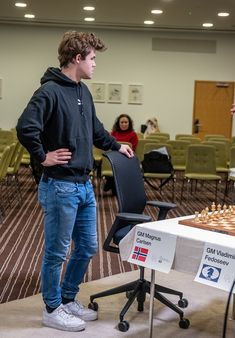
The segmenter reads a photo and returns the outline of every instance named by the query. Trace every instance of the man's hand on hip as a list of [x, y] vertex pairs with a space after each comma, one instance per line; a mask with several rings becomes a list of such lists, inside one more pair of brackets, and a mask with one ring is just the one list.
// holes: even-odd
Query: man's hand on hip
[[46, 167], [63, 164], [67, 164], [71, 158], [72, 154], [67, 148], [61, 148], [54, 151], [49, 152], [46, 154], [46, 158], [44, 162], [41, 163], [42, 165]]

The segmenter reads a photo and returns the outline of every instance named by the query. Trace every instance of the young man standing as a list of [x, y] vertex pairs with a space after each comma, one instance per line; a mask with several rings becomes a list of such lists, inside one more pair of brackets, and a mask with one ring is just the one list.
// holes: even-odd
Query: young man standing
[[[105, 49], [103, 42], [93, 34], [72, 31], [65, 33], [58, 49], [60, 68], [48, 68], [41, 80], [41, 87], [35, 92], [18, 121], [17, 132], [19, 140], [27, 149], [33, 158], [40, 162], [44, 168], [38, 191], [39, 200], [44, 212], [44, 228], [45, 246], [41, 272], [42, 294], [45, 305], [43, 313], [43, 325], [67, 331], [79, 331], [85, 329], [85, 321], [97, 319], [97, 313], [91, 309], [87, 309], [75, 299], [91, 258], [96, 253], [97, 247], [96, 220], [96, 204], [92, 185], [89, 179], [89, 173], [93, 167], [92, 149], [93, 145], [104, 150], [118, 150], [129, 157], [133, 156], [132, 150], [126, 145], [120, 145], [110, 136], [96, 116], [95, 109], [91, 95], [87, 87], [80, 79], [91, 79], [95, 66], [96, 51], [101, 51]], [[70, 245], [72, 239], [74, 244], [63, 280], [60, 284], [61, 264], [65, 261]]]

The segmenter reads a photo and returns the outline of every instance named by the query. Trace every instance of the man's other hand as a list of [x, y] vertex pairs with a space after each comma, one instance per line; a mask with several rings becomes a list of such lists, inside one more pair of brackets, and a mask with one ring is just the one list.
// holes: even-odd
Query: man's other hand
[[130, 158], [134, 156], [134, 152], [133, 151], [130, 147], [130, 146], [125, 144], [121, 144], [121, 148], [119, 149], [119, 153], [120, 152]]

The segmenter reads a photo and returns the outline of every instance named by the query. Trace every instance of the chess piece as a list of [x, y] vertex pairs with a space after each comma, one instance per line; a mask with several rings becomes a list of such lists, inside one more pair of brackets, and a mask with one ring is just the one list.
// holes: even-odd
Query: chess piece
[[222, 218], [226, 218], [227, 214], [227, 206], [225, 203], [223, 207]]
[[195, 211], [195, 216], [194, 221], [196, 222], [200, 222], [199, 216], [199, 212], [197, 211]]
[[204, 208], [201, 212], [201, 222], [205, 224], [207, 223], [207, 220], [206, 211]]
[[211, 218], [214, 219], [216, 208], [216, 206], [214, 202], [213, 202], [211, 206]]
[[220, 219], [221, 217], [221, 206], [219, 203], [217, 206], [217, 219]]
[[207, 206], [205, 209], [205, 219], [206, 223], [210, 220], [209, 209]]

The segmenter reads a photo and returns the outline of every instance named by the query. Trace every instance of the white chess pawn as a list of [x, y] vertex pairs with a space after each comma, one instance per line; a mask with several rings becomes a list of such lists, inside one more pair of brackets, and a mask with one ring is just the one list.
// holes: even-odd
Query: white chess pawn
[[194, 221], [196, 222], [200, 222], [199, 216], [199, 212], [197, 211], [195, 211], [195, 216]]

